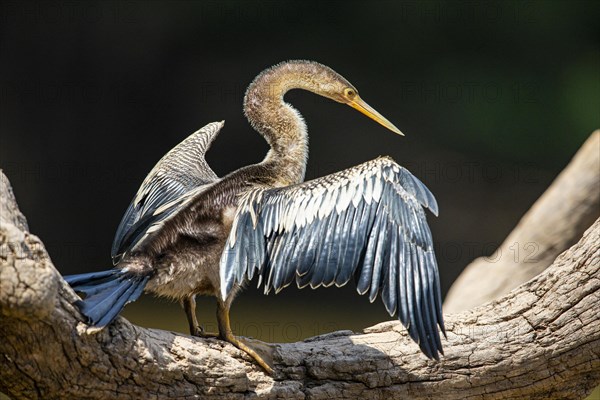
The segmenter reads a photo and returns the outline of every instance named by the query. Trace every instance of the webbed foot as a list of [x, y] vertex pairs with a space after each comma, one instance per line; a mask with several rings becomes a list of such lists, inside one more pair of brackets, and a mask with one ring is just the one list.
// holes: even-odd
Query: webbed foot
[[276, 350], [275, 345], [267, 343], [254, 339], [240, 337], [236, 337], [231, 333], [220, 338], [232, 344], [239, 349], [245, 352], [257, 362], [268, 374], [273, 375], [274, 370], [273, 369], [274, 364], [273, 357]]

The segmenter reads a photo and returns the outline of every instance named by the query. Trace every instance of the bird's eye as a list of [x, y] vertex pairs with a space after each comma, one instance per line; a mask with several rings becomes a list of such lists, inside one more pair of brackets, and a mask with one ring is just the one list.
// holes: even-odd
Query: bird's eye
[[351, 99], [355, 97], [357, 93], [356, 92], [355, 90], [350, 88], [346, 88], [344, 91], [344, 93], [346, 97]]

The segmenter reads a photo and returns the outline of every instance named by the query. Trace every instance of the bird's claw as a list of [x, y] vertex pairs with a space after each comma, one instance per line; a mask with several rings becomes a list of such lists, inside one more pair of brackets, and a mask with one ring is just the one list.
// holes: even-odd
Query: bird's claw
[[254, 339], [232, 336], [234, 335], [228, 335], [225, 340], [231, 343], [236, 347], [246, 353], [256, 361], [268, 374], [273, 375], [274, 371], [274, 362], [273, 357], [277, 346]]
[[195, 326], [193, 332], [192, 331], [192, 336], [200, 337], [205, 338], [214, 338], [218, 337], [218, 334], [205, 332], [204, 328], [200, 325], [196, 325], [198, 326]]

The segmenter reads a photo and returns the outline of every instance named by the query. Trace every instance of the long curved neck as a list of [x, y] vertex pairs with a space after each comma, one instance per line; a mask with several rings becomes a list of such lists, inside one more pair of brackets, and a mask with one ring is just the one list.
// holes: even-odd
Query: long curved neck
[[299, 112], [283, 99], [286, 92], [292, 89], [300, 89], [311, 90], [311, 84], [306, 64], [298, 63], [284, 63], [276, 66], [261, 73], [250, 85], [247, 90], [244, 101], [244, 112], [254, 129], [264, 137], [271, 147], [263, 163], [270, 165], [277, 174], [277, 179], [281, 185], [295, 184], [303, 181], [305, 173], [308, 154], [308, 138], [306, 126]]

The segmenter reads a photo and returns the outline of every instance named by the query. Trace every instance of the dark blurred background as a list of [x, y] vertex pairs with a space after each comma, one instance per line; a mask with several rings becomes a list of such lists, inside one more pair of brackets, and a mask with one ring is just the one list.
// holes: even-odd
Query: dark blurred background
[[[206, 158], [219, 175], [261, 160], [268, 148], [264, 140], [251, 130], [241, 111], [242, 99], [246, 86], [262, 69], [287, 59], [311, 59], [332, 67], [360, 89], [362, 97], [399, 127], [407, 136], [400, 138], [349, 108], [306, 92], [294, 91], [286, 97], [305, 116], [309, 129], [311, 148], [307, 179], [322, 176], [388, 153], [427, 184], [440, 203], [440, 216], [428, 218], [435, 238], [444, 293], [470, 260], [492, 252], [567, 163], [588, 135], [600, 125], [600, 2], [536, 2], [344, 1], [308, 2], [271, 1], [139, 2], [33, 2], [9, 1], [0, 6], [0, 167], [7, 173], [32, 232], [41, 237], [60, 273], [66, 274], [111, 268], [110, 247], [119, 219], [147, 173], [164, 153], [205, 123], [224, 119], [227, 123]], [[239, 297], [232, 310], [233, 327], [238, 333], [273, 341], [290, 341], [336, 329], [358, 330], [389, 318], [380, 302], [371, 305], [352, 288], [311, 290], [287, 289], [278, 295], [264, 296], [252, 286]], [[137, 324], [187, 332], [185, 317], [178, 305], [147, 297], [126, 309], [125, 316]], [[208, 330], [215, 330], [214, 301], [205, 298], [199, 302], [199, 318]]]

